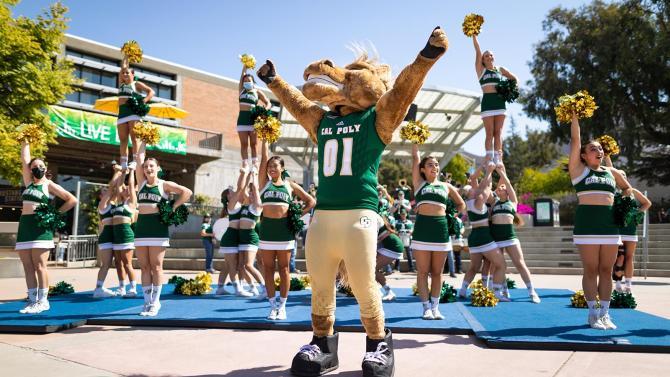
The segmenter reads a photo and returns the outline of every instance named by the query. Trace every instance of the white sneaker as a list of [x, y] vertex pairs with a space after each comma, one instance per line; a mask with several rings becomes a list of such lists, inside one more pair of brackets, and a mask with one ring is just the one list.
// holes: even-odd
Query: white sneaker
[[430, 308], [424, 309], [422, 319], [427, 320], [433, 320], [434, 318], [432, 310]]
[[19, 310], [19, 313], [24, 314], [31, 314], [35, 313], [36, 305], [37, 307], [37, 302], [29, 302], [23, 309]]
[[218, 287], [215, 293], [215, 295], [219, 296], [224, 295], [230, 295], [231, 293], [227, 291], [226, 291], [224, 286], [220, 286], [222, 287]]
[[439, 308], [438, 306], [435, 307], [431, 309], [433, 319], [438, 320], [443, 320], [444, 318], [444, 316], [440, 313]]
[[254, 296], [260, 296], [260, 293], [257, 286], [253, 285], [250, 291], [249, 292]]
[[136, 161], [132, 161], [129, 163], [128, 164], [127, 168], [133, 170], [135, 170], [137, 166], [137, 165]]
[[273, 307], [272, 307], [269, 314], [266, 318], [266, 319], [271, 320], [276, 320], [277, 318], [277, 309]]
[[600, 318], [600, 322], [604, 325], [606, 329], [611, 330], [617, 329], [617, 326], [613, 323], [609, 314], [606, 314]]
[[501, 302], [509, 302], [512, 300], [504, 296], [501, 291], [497, 291], [499, 292], [495, 292], [495, 297]]
[[396, 297], [395, 293], [391, 290], [390, 291], [390, 288], [388, 292], [385, 292], [385, 294], [382, 298], [383, 301], [393, 301]]
[[114, 292], [115, 296], [123, 297], [124, 296], [128, 293], [127, 292], [125, 288], [117, 288]]
[[538, 304], [542, 301], [541, 300], [538, 294], [534, 291], [533, 290], [530, 294], [529, 292], [529, 296], [532, 302]]
[[243, 297], [252, 297], [254, 296], [253, 293], [246, 291], [242, 289], [236, 292], [237, 297], [238, 296]]
[[31, 313], [36, 314], [43, 312], [44, 311], [48, 311], [50, 308], [50, 304], [48, 300], [41, 300], [37, 302], [33, 312]]
[[625, 293], [632, 294], [632, 288], [628, 286], [624, 286], [623, 291], [621, 292]]
[[622, 293], [624, 292], [623, 286], [622, 285], [620, 281], [617, 281], [615, 287], [615, 291]]
[[104, 288], [96, 288], [93, 295], [94, 298], [105, 298], [114, 297], [116, 296], [115, 292], [103, 287]]
[[146, 316], [149, 317], [154, 317], [158, 314], [161, 307], [161, 304], [158, 302], [154, 304], [151, 304], [148, 311], [147, 312]]
[[280, 306], [277, 310], [276, 308], [276, 319], [279, 320], [286, 320], [287, 316], [286, 310], [284, 306]]
[[509, 298], [510, 298], [510, 295], [508, 287], [505, 285], [504, 287], [503, 285], [502, 293], [504, 297]]
[[138, 314], [141, 316], [147, 316], [147, 314], [151, 306], [151, 304], [144, 303], [142, 311]]
[[138, 290], [130, 288], [124, 295], [121, 296], [124, 298], [133, 298], [137, 297], [137, 291]]
[[596, 329], [602, 330], [606, 330], [607, 328], [605, 325], [597, 315], [589, 315], [588, 320], [588, 324], [589, 324], [591, 328]]

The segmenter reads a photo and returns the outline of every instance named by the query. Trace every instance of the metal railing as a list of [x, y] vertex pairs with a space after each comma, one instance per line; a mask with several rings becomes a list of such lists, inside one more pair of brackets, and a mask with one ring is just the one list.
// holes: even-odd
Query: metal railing
[[98, 235], [74, 235], [65, 240], [59, 241], [59, 249], [65, 242], [65, 262], [67, 267], [80, 267], [88, 264], [86, 262], [92, 262], [91, 265], [95, 264], [97, 260]]
[[221, 150], [222, 146], [222, 134], [208, 131], [184, 127], [187, 129], [187, 146], [191, 146], [206, 149], [217, 150]]

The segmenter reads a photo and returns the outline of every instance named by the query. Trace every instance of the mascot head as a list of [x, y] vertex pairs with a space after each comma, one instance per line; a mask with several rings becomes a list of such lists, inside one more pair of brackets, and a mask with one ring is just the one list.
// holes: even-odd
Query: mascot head
[[305, 82], [301, 89], [303, 93], [308, 99], [327, 105], [333, 111], [343, 114], [364, 110], [376, 104], [383, 94], [392, 88], [390, 65], [380, 64], [374, 59], [369, 58], [368, 53], [361, 48], [355, 47], [354, 49], [358, 56], [355, 61], [343, 67], [336, 66], [331, 60], [326, 59], [314, 62], [306, 67], [303, 77]]

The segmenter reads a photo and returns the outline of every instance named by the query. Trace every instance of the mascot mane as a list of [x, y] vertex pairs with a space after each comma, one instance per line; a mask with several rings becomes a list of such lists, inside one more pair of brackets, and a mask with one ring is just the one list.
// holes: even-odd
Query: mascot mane
[[355, 60], [343, 68], [347, 69], [356, 70], [367, 69], [373, 72], [386, 86], [386, 90], [390, 90], [393, 86], [392, 71], [390, 65], [386, 64], [380, 63], [379, 53], [373, 44], [370, 42], [366, 43], [369, 47], [362, 43], [354, 42], [347, 45], [347, 49], [353, 52], [355, 56]]

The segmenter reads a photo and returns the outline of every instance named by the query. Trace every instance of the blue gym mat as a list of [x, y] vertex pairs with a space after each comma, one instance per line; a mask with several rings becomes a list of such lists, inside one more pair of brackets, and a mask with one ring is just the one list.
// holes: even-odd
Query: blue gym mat
[[467, 310], [464, 314], [474, 331], [476, 336], [484, 341], [490, 348], [590, 351], [655, 352], [670, 353], [670, 320], [631, 309], [611, 309], [610, 314], [614, 322], [619, 327], [615, 330], [592, 330], [587, 324], [587, 309], [572, 308], [569, 301], [573, 291], [554, 289], [539, 289], [538, 293], [542, 300], [542, 304], [533, 304], [529, 300], [525, 289], [510, 290], [513, 302], [499, 304], [494, 308], [474, 307], [469, 304], [463, 304]]
[[[269, 312], [269, 305], [267, 301], [253, 298], [244, 298], [233, 296], [215, 296], [211, 294], [200, 296], [184, 296], [168, 294], [174, 287], [164, 286], [163, 292], [168, 293], [161, 296], [162, 307], [157, 317], [143, 317], [138, 315], [142, 304], [142, 299], [122, 300], [135, 303], [120, 310], [91, 317], [87, 323], [93, 325], [110, 325], [229, 328], [311, 331], [311, 290], [290, 292], [287, 304], [287, 320], [273, 321], [265, 319]], [[418, 298], [411, 295], [411, 289], [394, 289], [397, 296], [396, 301], [383, 303], [387, 327], [398, 333], [473, 334], [470, 326], [455, 303], [451, 304], [442, 304], [440, 308], [446, 319], [428, 321], [420, 319], [422, 312]], [[348, 331], [363, 332], [359, 308], [354, 298], [346, 297], [338, 297], [337, 302], [335, 327], [337, 331]]]

